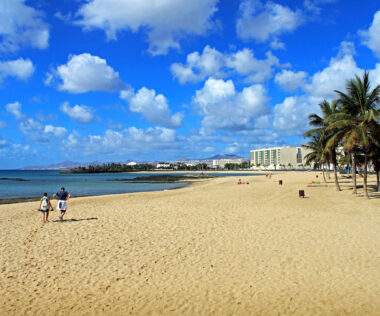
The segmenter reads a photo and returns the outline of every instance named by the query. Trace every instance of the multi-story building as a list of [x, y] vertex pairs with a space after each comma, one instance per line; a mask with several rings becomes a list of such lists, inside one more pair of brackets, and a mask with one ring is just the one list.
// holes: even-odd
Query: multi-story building
[[291, 168], [299, 168], [304, 166], [305, 162], [304, 158], [308, 151], [308, 150], [302, 147], [276, 147], [272, 148], [268, 148], [253, 150], [250, 151], [250, 156], [251, 166], [256, 167], [265, 167], [279, 169], [282, 167]]
[[212, 167], [218, 169], [218, 168], [222, 169], [226, 167], [224, 166], [227, 164], [241, 164], [244, 162], [248, 162], [248, 159], [240, 158], [242, 159], [221, 159], [213, 160], [212, 163]]

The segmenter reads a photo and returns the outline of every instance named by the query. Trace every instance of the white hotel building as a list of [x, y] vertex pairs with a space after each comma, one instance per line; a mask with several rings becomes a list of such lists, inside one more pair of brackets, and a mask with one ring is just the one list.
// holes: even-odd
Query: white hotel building
[[267, 167], [272, 169], [289, 168], [303, 168], [305, 165], [305, 161], [304, 156], [309, 152], [306, 148], [300, 147], [276, 147], [272, 148], [268, 148], [253, 150], [250, 151], [250, 161], [252, 167]]

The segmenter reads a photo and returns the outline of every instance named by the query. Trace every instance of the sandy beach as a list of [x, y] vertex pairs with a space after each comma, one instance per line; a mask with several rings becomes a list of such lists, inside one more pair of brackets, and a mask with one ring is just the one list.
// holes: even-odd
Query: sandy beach
[[[246, 176], [241, 179], [251, 184], [237, 185], [237, 177], [226, 177], [199, 181], [188, 187], [176, 190], [119, 195], [77, 198], [70, 200], [65, 223], [58, 222], [58, 211], [50, 213], [50, 223], [43, 225], [41, 213], [37, 211], [39, 202], [0, 205], [0, 315], [257, 315], [380, 315], [380, 193], [370, 192], [370, 200], [364, 199], [361, 187], [356, 197], [350, 192], [351, 180], [341, 178], [343, 191], [335, 192], [333, 177], [325, 187], [321, 176], [316, 179], [316, 172], [279, 172], [268, 179], [264, 176]], [[306, 199], [298, 198], [298, 189], [305, 189]], [[320, 180], [322, 185], [307, 186], [313, 180]], [[368, 183], [373, 186], [376, 178], [372, 174]], [[284, 186], [278, 185], [279, 178], [283, 180]], [[358, 177], [358, 185], [362, 186], [362, 179]]]

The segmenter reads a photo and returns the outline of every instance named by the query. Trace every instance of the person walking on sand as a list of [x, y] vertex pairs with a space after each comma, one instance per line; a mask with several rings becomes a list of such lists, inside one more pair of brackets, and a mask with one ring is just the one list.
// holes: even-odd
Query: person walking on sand
[[67, 192], [66, 192], [64, 187], [62, 187], [60, 191], [56, 193], [56, 195], [55, 196], [59, 199], [57, 209], [61, 211], [61, 215], [59, 217], [60, 220], [63, 221], [63, 216], [65, 215], [67, 208], [67, 203], [68, 199], [72, 196]]
[[43, 216], [43, 223], [48, 222], [50, 221], [48, 220], [50, 208], [53, 210], [53, 207], [46, 191], [40, 201], [40, 211], [42, 212]]

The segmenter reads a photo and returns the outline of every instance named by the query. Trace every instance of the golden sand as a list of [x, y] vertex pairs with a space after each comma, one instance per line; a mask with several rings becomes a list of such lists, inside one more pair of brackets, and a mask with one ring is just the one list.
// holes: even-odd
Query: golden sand
[[[277, 315], [380, 315], [380, 195], [371, 191], [371, 200], [363, 199], [361, 188], [357, 197], [349, 192], [350, 180], [344, 180], [342, 192], [336, 192], [331, 178], [329, 185], [308, 187], [307, 183], [316, 179], [314, 172], [290, 172], [275, 175], [269, 180], [264, 176], [242, 177], [250, 185], [238, 185], [236, 176], [206, 180], [180, 190], [95, 197], [76, 198], [69, 201], [66, 222], [58, 222], [58, 211], [50, 213], [51, 222], [43, 225], [38, 202], [0, 206], [0, 315]], [[298, 189], [305, 189], [306, 199], [298, 198]], [[278, 186], [277, 179], [283, 179], [284, 186]], [[369, 184], [375, 184], [373, 175]]]

